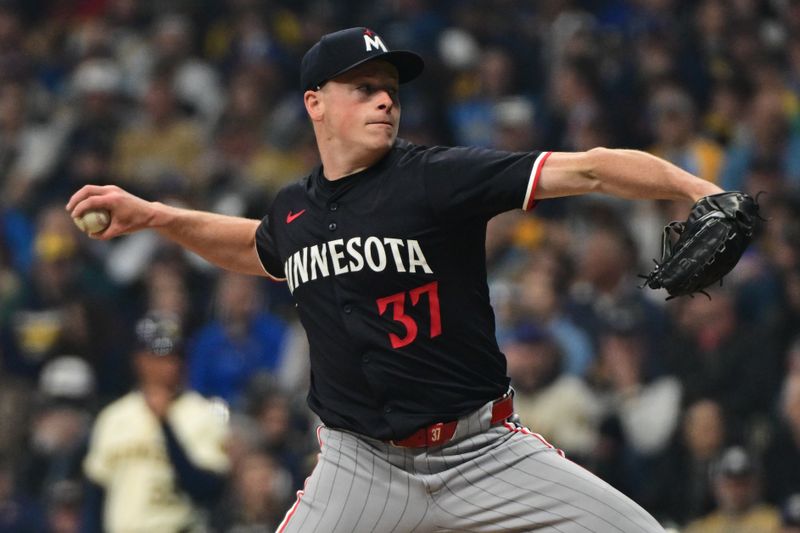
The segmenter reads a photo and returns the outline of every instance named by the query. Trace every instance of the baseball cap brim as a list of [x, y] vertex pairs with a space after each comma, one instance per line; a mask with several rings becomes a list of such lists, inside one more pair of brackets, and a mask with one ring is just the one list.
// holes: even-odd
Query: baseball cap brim
[[413, 52], [405, 50], [397, 50], [369, 56], [347, 66], [317, 82], [315, 86], [319, 86], [361, 65], [371, 61], [382, 60], [391, 64], [397, 69], [400, 84], [406, 83], [418, 77], [422, 72], [424, 68], [424, 61], [421, 56]]

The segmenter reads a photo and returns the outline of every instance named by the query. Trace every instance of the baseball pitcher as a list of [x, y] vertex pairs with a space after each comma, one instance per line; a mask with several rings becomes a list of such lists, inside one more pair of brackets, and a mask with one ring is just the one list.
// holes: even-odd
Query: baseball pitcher
[[[419, 146], [397, 138], [401, 112], [399, 86], [420, 75], [424, 61], [412, 51], [393, 51], [378, 33], [359, 26], [324, 35], [306, 54], [301, 64], [301, 87], [306, 110], [314, 129], [322, 164], [302, 180], [281, 190], [261, 222], [181, 209], [142, 200], [114, 186], [85, 186], [66, 205], [73, 216], [104, 208], [111, 213], [110, 227], [93, 236], [102, 240], [149, 227], [224, 268], [287, 282], [310, 342], [311, 376], [308, 403], [324, 423], [318, 432], [321, 450], [319, 462], [277, 531], [282, 532], [421, 532], [448, 531], [655, 532], [663, 529], [648, 513], [612, 487], [575, 464], [536, 433], [508, 421], [514, 410], [504, 356], [498, 348], [487, 287], [484, 243], [487, 220], [512, 208], [527, 210], [549, 198], [599, 192], [626, 198], [689, 200], [725, 195], [718, 187], [644, 152], [598, 148], [582, 153], [529, 152], [511, 153], [476, 148]], [[740, 229], [708, 199], [710, 217], [736, 234]], [[677, 268], [688, 270], [692, 259], [705, 264], [701, 252], [685, 253]], [[678, 248], [691, 251], [704, 242], [703, 232], [691, 242]], [[647, 281], [653, 285], [667, 282], [660, 272]], [[707, 246], [707, 254], [719, 253], [718, 247]], [[686, 285], [698, 291], [703, 284]]]

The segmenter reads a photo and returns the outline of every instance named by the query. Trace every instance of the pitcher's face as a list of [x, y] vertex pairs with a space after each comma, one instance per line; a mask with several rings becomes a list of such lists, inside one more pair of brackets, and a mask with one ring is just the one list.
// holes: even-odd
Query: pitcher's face
[[399, 80], [396, 68], [387, 62], [380, 60], [373, 60], [353, 68], [325, 83], [318, 92], [322, 107], [323, 134], [329, 139], [345, 145], [362, 146], [369, 149], [386, 150], [392, 146], [397, 136], [400, 116], [399, 87]]

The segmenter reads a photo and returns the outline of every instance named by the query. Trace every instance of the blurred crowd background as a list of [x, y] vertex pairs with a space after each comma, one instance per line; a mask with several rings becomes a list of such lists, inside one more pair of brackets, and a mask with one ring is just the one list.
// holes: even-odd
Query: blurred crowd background
[[665, 301], [665, 293], [637, 288], [659, 254], [662, 225], [687, 215], [689, 205], [676, 202], [632, 202], [592, 196], [541, 202], [532, 214], [511, 212], [491, 220], [487, 242], [488, 267], [501, 347], [507, 355], [521, 421], [644, 506], [665, 524], [690, 531], [728, 531], [746, 519], [747, 531], [800, 531], [800, 475], [800, 0], [370, 0], [1, 0], [0, 5], [0, 531], [81, 531], [86, 443], [99, 411], [138, 385], [131, 361], [135, 320], [150, 311], [178, 314], [187, 340], [182, 369], [187, 387], [228, 404], [230, 468], [222, 497], [204, 504], [212, 531], [264, 531], [277, 526], [316, 460], [315, 419], [304, 404], [308, 378], [307, 345], [285, 285], [221, 272], [146, 231], [103, 243], [78, 233], [63, 206], [82, 184], [116, 184], [150, 200], [254, 218], [265, 216], [275, 191], [317, 165], [316, 149], [298, 86], [300, 57], [323, 33], [355, 25], [369, 25], [394, 49], [414, 49], [428, 64], [422, 78], [402, 88], [401, 137], [423, 144], [472, 144], [506, 150], [584, 150], [597, 146], [645, 149], [723, 187], [757, 193], [767, 219], [740, 264], [711, 295]]

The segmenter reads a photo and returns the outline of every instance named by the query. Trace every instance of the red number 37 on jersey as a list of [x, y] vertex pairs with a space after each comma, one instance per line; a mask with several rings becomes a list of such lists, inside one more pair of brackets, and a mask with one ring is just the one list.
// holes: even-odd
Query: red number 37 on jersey
[[423, 294], [427, 293], [430, 317], [430, 339], [441, 334], [441, 322], [438, 289], [438, 281], [434, 281], [413, 289], [377, 299], [378, 314], [383, 315], [392, 304], [392, 319], [402, 324], [407, 332], [402, 338], [394, 333], [388, 334], [392, 347], [396, 349], [406, 346], [414, 341], [418, 334], [418, 325], [411, 316], [405, 314], [406, 294], [410, 297], [411, 306], [416, 306]]

